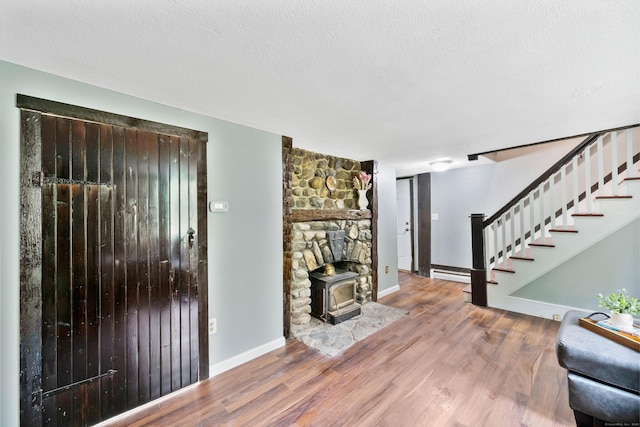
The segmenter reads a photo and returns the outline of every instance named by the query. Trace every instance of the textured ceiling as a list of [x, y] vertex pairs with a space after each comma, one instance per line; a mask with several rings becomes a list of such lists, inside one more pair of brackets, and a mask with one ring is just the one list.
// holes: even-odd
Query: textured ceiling
[[428, 162], [442, 158], [454, 159], [456, 166], [468, 165], [465, 155], [640, 122], [640, 0], [457, 0], [305, 1], [113, 0], [93, 3], [85, 0], [1, 0], [0, 5], [0, 59], [49, 72], [135, 96], [292, 137], [297, 147], [361, 160], [376, 159], [397, 168], [399, 176], [429, 171]]

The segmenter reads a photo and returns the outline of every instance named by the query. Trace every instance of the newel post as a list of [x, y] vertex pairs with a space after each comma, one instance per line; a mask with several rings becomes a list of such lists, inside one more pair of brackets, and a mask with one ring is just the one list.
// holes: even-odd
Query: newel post
[[484, 222], [485, 214], [471, 214], [472, 259], [471, 279], [472, 297], [472, 302], [474, 305], [487, 306], [486, 270], [485, 261]]

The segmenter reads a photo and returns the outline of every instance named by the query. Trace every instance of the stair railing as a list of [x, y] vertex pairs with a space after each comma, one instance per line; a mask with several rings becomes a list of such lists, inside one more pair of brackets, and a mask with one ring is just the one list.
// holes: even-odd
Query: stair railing
[[492, 282], [491, 270], [511, 271], [509, 259], [513, 258], [530, 259], [526, 249], [529, 244], [550, 245], [550, 230], [572, 231], [573, 215], [597, 215], [597, 203], [593, 198], [606, 195], [618, 196], [620, 179], [640, 176], [636, 163], [640, 163], [640, 123], [628, 126], [594, 133], [586, 138], [571, 151], [552, 166], [494, 214], [486, 219], [484, 214], [471, 214], [472, 236], [472, 267], [471, 272], [472, 304], [487, 306], [487, 281]]

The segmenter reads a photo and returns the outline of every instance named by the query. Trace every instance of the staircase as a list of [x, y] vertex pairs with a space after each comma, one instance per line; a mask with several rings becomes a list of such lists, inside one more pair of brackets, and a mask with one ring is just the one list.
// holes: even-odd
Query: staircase
[[[591, 135], [571, 153], [561, 160], [496, 214], [484, 221], [482, 234], [486, 276], [486, 301], [488, 306], [548, 318], [564, 314], [570, 307], [516, 297], [512, 294], [640, 217], [640, 128], [635, 125], [625, 129]], [[471, 286], [465, 289], [465, 300], [471, 300]], [[474, 260], [478, 249], [474, 245]], [[473, 289], [478, 289], [477, 281]]]

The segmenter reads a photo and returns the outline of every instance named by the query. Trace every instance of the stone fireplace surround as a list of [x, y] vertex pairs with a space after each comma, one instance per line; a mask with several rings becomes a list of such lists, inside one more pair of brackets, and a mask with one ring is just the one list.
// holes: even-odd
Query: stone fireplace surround
[[[356, 301], [362, 305], [375, 300], [376, 264], [376, 251], [374, 237], [376, 230], [374, 221], [376, 209], [375, 175], [373, 181], [374, 188], [368, 192], [371, 210], [357, 210], [352, 178], [362, 170], [372, 173], [376, 162], [370, 161], [362, 164], [358, 161], [326, 155], [292, 147], [291, 139], [283, 137], [283, 168], [284, 211], [290, 213], [291, 223], [284, 222], [285, 233], [290, 239], [285, 244], [285, 274], [287, 306], [284, 312], [289, 314], [285, 323], [285, 332], [291, 329], [300, 330], [309, 325], [311, 318], [311, 282], [309, 274], [315, 270], [322, 271], [327, 263], [331, 263], [340, 270], [356, 271]], [[334, 262], [327, 232], [344, 230], [344, 243], [339, 262]], [[332, 179], [335, 190], [330, 189], [328, 183]]]
[[[311, 318], [311, 282], [308, 274], [317, 269], [323, 269], [327, 263], [335, 263], [344, 269], [358, 273], [356, 280], [357, 302], [364, 304], [372, 300], [371, 250], [372, 246], [371, 220], [367, 219], [357, 220], [336, 220], [297, 222], [293, 224], [292, 241], [292, 274], [291, 297], [291, 326], [298, 328], [309, 323]], [[336, 262], [329, 246], [327, 231], [345, 230], [345, 234], [341, 260]]]

